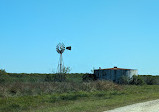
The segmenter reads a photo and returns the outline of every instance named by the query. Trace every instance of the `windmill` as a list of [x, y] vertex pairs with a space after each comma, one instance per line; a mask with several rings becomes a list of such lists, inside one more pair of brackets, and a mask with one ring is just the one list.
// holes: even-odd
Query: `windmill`
[[56, 50], [60, 55], [60, 62], [58, 64], [58, 68], [57, 72], [59, 73], [63, 73], [64, 66], [63, 61], [62, 54], [64, 53], [65, 49], [70, 50], [71, 50], [71, 46], [65, 47], [66, 46], [62, 43], [60, 43], [56, 46]]

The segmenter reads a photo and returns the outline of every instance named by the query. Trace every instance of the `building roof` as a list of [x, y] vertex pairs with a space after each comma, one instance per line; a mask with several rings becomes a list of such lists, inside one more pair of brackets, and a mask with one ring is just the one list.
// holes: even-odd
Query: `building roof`
[[131, 69], [119, 68], [115, 67], [113, 68], [108, 68], [104, 69], [98, 68], [100, 69], [94, 69], [97, 70], [137, 70], [135, 69]]

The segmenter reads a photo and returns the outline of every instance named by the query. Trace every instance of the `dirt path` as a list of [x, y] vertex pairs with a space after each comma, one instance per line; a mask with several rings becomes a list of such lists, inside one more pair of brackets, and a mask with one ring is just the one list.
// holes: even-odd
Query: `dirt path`
[[103, 112], [159, 112], [159, 100], [155, 100], [151, 101], [140, 103], [135, 104], [126, 106], [124, 107], [117, 108], [113, 110], [105, 111]]

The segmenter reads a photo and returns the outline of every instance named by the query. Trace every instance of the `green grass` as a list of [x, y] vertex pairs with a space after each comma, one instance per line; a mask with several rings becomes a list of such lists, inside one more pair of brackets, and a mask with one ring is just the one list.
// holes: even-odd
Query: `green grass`
[[[82, 78], [84, 74], [65, 74], [66, 81], [62, 82], [55, 81], [57, 74], [27, 74], [23, 73], [21, 74], [11, 73], [7, 73], [3, 70], [0, 70], [0, 112], [100, 112], [104, 111], [118, 107], [140, 102], [151, 100], [159, 98], [159, 85], [144, 85], [140, 86], [130, 85], [118, 85], [112, 82], [107, 81], [103, 81], [83, 82]], [[153, 77], [151, 76], [141, 76], [146, 80], [152, 78], [159, 79], [158, 76]], [[153, 80], [148, 81], [152, 82]], [[158, 84], [158, 80], [156, 84]]]
[[55, 93], [51, 94], [47, 93], [48, 94], [34, 95], [29, 95], [17, 96], [19, 95], [11, 96], [1, 96], [0, 99], [0, 111], [3, 112], [16, 112], [20, 111], [25, 112], [31, 111], [29, 112], [100, 112], [118, 107], [126, 105], [150, 100], [157, 99], [159, 98], [159, 86], [155, 85], [151, 85], [137, 86], [127, 85], [129, 86], [123, 86], [122, 89], [118, 90], [117, 89], [107, 90], [84, 91], [79, 91], [73, 92], [73, 91], [62, 93]]
[[118, 85], [112, 82], [107, 81], [103, 81], [83, 82], [82, 79], [83, 74], [65, 74], [66, 78], [65, 82], [59, 82], [55, 81], [56, 74], [29, 74], [1, 73], [0, 71], [0, 112], [100, 112], [104, 111], [118, 107], [140, 102], [151, 100], [159, 98], [159, 85], [144, 85], [140, 86], [130, 85]]

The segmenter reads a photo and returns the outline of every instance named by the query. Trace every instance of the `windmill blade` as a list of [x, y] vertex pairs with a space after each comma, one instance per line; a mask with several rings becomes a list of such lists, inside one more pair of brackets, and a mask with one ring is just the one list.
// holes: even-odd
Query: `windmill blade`
[[67, 46], [69, 47], [66, 47], [67, 50], [71, 50], [71, 46]]
[[56, 47], [56, 51], [60, 54], [62, 54], [65, 50], [65, 45], [63, 43], [59, 43]]

